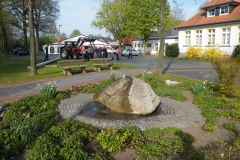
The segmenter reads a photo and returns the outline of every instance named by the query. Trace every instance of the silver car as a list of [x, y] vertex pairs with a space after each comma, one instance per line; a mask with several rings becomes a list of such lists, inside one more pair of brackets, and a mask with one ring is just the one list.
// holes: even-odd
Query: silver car
[[142, 53], [134, 49], [126, 49], [122, 52], [122, 56], [125, 56], [129, 54], [130, 53], [132, 53], [133, 57], [134, 56], [142, 55], [140, 54]]

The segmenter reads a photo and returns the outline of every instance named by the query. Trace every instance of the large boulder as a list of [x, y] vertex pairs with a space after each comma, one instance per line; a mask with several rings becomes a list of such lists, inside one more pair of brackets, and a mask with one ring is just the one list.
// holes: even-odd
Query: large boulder
[[118, 113], [128, 114], [141, 115], [146, 115], [152, 113], [160, 103], [160, 99], [153, 91], [149, 84], [140, 79], [131, 77], [129, 76], [125, 76], [127, 77], [122, 78], [103, 89], [94, 95], [93, 99], [95, 103], [96, 102], [99, 103], [107, 107], [111, 110]]

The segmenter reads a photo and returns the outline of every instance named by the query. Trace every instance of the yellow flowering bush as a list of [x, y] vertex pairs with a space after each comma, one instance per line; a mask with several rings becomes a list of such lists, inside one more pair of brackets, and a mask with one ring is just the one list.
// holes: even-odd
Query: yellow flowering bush
[[216, 61], [217, 58], [223, 59], [227, 59], [228, 57], [226, 53], [217, 47], [213, 47], [211, 48], [205, 49], [204, 54], [205, 55], [203, 55], [206, 60], [210, 62], [212, 62]]
[[192, 46], [191, 45], [185, 53], [185, 55], [188, 59], [193, 58], [198, 59], [202, 57], [204, 50], [200, 47], [196, 47], [196, 48]]

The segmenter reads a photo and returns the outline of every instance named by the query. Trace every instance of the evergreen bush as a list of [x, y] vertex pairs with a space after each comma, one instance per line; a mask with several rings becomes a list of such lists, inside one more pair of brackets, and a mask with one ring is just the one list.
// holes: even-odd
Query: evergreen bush
[[232, 58], [236, 58], [236, 57], [240, 56], [240, 45], [237, 45], [234, 49], [232, 53]]
[[165, 55], [168, 57], [178, 57], [179, 53], [179, 49], [178, 44], [171, 44], [166, 46], [166, 51]]

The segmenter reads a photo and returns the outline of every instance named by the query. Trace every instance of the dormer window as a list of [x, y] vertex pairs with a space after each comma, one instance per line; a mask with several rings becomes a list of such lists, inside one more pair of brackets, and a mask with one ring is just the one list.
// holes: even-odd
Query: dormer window
[[220, 13], [221, 15], [228, 14], [229, 14], [229, 6], [224, 6], [220, 8]]
[[215, 9], [209, 9], [208, 12], [208, 17], [216, 16], [215, 15]]

